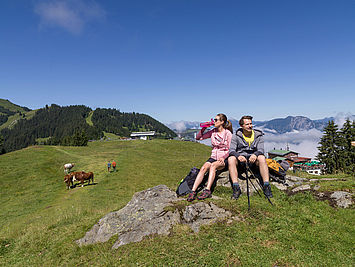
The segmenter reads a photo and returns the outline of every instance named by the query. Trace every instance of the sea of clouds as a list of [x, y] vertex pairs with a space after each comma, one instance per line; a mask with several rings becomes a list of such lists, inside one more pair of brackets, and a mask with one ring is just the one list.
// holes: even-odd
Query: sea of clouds
[[[318, 150], [319, 142], [323, 134], [323, 132], [314, 128], [309, 130], [288, 132], [283, 134], [278, 134], [275, 130], [259, 128], [259, 129], [263, 130], [265, 134], [264, 138], [265, 142], [265, 152], [275, 149], [281, 149], [286, 150], [287, 148], [292, 151], [299, 153], [299, 157], [307, 157], [315, 159], [319, 152]], [[348, 117], [351, 120], [355, 120], [355, 116], [350, 113], [338, 113], [334, 118], [335, 125], [336, 124], [340, 130]], [[169, 127], [177, 130], [181, 132], [189, 128], [193, 125], [198, 125], [197, 122], [191, 122], [179, 121], [179, 122], [170, 123]], [[207, 145], [211, 145], [210, 139], [200, 141], [200, 142]]]
[[[287, 146], [290, 151], [298, 152], [300, 157], [309, 157], [313, 159], [316, 157], [319, 152], [318, 148], [320, 140], [324, 132], [316, 129], [312, 129], [303, 131], [295, 131], [289, 132], [282, 134], [273, 133], [272, 134], [273, 130], [261, 129], [265, 131], [264, 141], [265, 139], [265, 153], [273, 149], [281, 149], [286, 150]], [[341, 129], [347, 118], [351, 120], [355, 120], [355, 116], [349, 113], [338, 113], [334, 118], [335, 125], [338, 125], [338, 129]]]

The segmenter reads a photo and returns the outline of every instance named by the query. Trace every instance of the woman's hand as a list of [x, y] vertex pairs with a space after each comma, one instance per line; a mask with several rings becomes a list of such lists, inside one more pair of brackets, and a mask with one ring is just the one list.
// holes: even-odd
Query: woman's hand
[[225, 165], [224, 160], [225, 159], [221, 158], [219, 159], [218, 160], [218, 161], [221, 165]]

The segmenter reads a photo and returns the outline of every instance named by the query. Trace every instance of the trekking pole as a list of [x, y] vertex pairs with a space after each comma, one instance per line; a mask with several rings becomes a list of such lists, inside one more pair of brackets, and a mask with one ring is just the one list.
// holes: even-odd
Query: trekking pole
[[[249, 178], [248, 171], [246, 171], [246, 177], [247, 189], [248, 205], [248, 211], [250, 211], [250, 203], [249, 188]], [[245, 165], [246, 163], [246, 169], [248, 168], [248, 164], [246, 161]]]
[[[247, 166], [247, 170], [246, 174], [249, 170], [250, 172], [255, 179], [256, 179], [257, 183], [261, 189], [263, 188], [259, 180], [254, 174], [251, 170], [248, 164], [245, 166]], [[255, 190], [256, 190], [260, 197], [262, 197], [258, 190], [254, 185], [251, 180], [250, 181], [252, 184]], [[273, 204], [270, 199], [269, 197], [264, 194], [265, 196], [268, 200], [271, 205], [273, 205]]]

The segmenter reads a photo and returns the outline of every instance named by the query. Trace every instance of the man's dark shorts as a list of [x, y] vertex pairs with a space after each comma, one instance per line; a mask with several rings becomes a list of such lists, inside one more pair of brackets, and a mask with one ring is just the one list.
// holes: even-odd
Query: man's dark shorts
[[[236, 158], [238, 162], [238, 171], [240, 171], [244, 172], [246, 169], [246, 163], [244, 162], [240, 162], [238, 158], [236, 156]], [[258, 168], [255, 162], [252, 164], [248, 166], [250, 167], [252, 171], [258, 171]], [[252, 155], [244, 156], [246, 158], [247, 162], [249, 162], [249, 158], [253, 155], [251, 154]], [[231, 155], [230, 157], [232, 157]], [[233, 157], [235, 157], [234, 155]]]

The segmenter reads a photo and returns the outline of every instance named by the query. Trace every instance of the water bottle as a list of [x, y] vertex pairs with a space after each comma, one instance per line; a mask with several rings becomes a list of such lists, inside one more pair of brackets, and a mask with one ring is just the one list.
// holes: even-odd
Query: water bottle
[[214, 122], [212, 118], [211, 117], [211, 121], [200, 123], [200, 127], [205, 128], [203, 127], [207, 127], [207, 128], [214, 125]]

